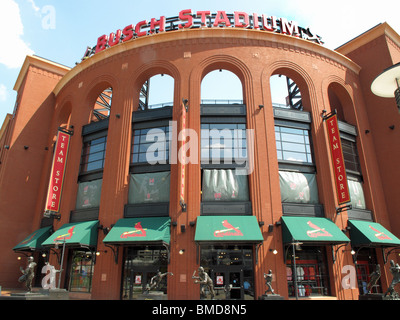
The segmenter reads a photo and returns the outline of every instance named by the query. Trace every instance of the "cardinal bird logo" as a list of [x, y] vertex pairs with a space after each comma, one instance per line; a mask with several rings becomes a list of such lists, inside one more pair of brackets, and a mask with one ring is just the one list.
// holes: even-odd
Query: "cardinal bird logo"
[[141, 222], [137, 222], [134, 227], [135, 229], [135, 230], [123, 232], [120, 237], [120, 238], [137, 237], [146, 237], [146, 229], [141, 226]]
[[308, 237], [314, 238], [321, 237], [332, 237], [332, 236], [329, 232], [324, 229], [326, 228], [321, 228], [314, 224], [310, 221], [307, 222], [307, 224], [314, 230], [308, 230], [307, 233]]
[[243, 234], [239, 229], [239, 227], [235, 227], [230, 224], [227, 220], [223, 220], [222, 223], [222, 224], [226, 229], [219, 230], [215, 230], [214, 235], [215, 237], [234, 236], [243, 236]]
[[370, 225], [369, 224], [369, 228], [370, 228], [375, 232], [377, 232], [373, 235], [376, 235], [374, 236], [380, 240], [392, 240], [391, 238], [384, 233], [376, 229]]
[[24, 240], [19, 244], [23, 245], [21, 244], [26, 244], [32, 240], [36, 235], [37, 232], [34, 233], [29, 237]]
[[73, 231], [75, 227], [76, 226], [72, 226], [68, 231], [66, 234], [64, 234], [60, 235], [53, 239], [53, 243], [54, 242], [65, 240], [68, 240], [72, 238], [74, 231]]

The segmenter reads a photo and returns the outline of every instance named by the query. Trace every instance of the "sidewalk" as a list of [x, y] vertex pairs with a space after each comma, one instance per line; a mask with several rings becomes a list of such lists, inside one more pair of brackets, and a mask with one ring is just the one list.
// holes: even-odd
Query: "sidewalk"
[[27, 293], [27, 291], [21, 288], [2, 288], [0, 294], [0, 300], [88, 300], [87, 297], [83, 297], [67, 291], [63, 289], [45, 290], [39, 287], [34, 287], [31, 293]]

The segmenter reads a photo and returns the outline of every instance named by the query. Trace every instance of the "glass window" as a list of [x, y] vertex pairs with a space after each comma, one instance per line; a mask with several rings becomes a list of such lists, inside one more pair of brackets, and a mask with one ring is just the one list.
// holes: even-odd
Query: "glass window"
[[[152, 294], [154, 290], [157, 294], [157, 298], [164, 298], [161, 296], [167, 294], [168, 277], [172, 275], [166, 271], [168, 271], [168, 254], [164, 247], [142, 246], [144, 247], [129, 247], [125, 248], [125, 253], [123, 273], [122, 294], [122, 299], [126, 300], [143, 299], [143, 295], [145, 292], [148, 299], [154, 298]], [[161, 281], [159, 281], [157, 286], [154, 286], [156, 278], [154, 278], [158, 273], [161, 277]]]
[[310, 143], [310, 139], [309, 135], [308, 130], [279, 126], [275, 126], [275, 132], [278, 160], [282, 160], [299, 162], [312, 164], [313, 162], [311, 152]]
[[246, 124], [218, 123], [214, 123], [212, 124], [201, 124], [201, 159], [202, 163], [210, 163], [210, 159], [212, 163], [232, 163], [236, 160], [242, 161], [247, 159], [247, 151], [246, 128]]
[[341, 139], [342, 149], [346, 170], [348, 170], [361, 174], [361, 171], [360, 167], [358, 154], [356, 144], [355, 142], [344, 139]]
[[146, 173], [140, 174], [131, 174], [130, 178], [130, 182], [128, 198], [128, 204], [148, 203], [169, 202], [170, 192], [170, 171], [167, 172]]
[[88, 141], [84, 143], [81, 159], [80, 173], [84, 173], [95, 170], [103, 169], [104, 167], [105, 154], [107, 141], [107, 136], [102, 137]]
[[94, 266], [91, 252], [82, 251], [74, 250], [72, 254], [72, 262], [70, 274], [70, 278], [69, 291], [74, 292], [84, 292], [88, 293], [91, 292], [92, 280]]
[[249, 201], [248, 179], [248, 175], [238, 175], [235, 169], [220, 170], [216, 169], [211, 170], [205, 169], [203, 171], [202, 197], [202, 201]]
[[381, 266], [378, 266], [377, 261], [375, 250], [370, 248], [361, 248], [358, 252], [356, 264], [356, 268], [357, 280], [359, 291], [360, 294], [367, 294], [369, 289], [371, 289], [371, 293], [382, 293], [380, 278], [375, 284], [372, 283], [370, 284], [371, 288], [367, 287], [371, 280], [371, 275]]
[[84, 209], [95, 208], [100, 206], [101, 191], [102, 185], [102, 179], [98, 179], [93, 181], [85, 182], [80, 182], [78, 186], [78, 190], [76, 204], [76, 209]]
[[288, 254], [286, 262], [286, 270], [288, 285], [289, 296], [292, 297], [296, 295], [295, 288], [295, 274], [297, 277], [297, 289], [298, 297], [319, 296], [325, 296], [330, 294], [328, 270], [325, 258], [325, 251], [323, 247], [314, 247], [302, 246], [301, 250], [295, 250], [296, 260], [296, 268], [294, 271], [293, 257], [291, 248], [288, 250]]
[[172, 132], [170, 131], [172, 130], [168, 125], [163, 127], [140, 129], [134, 130], [133, 133], [131, 157], [131, 163], [136, 164], [134, 163], [167, 164], [169, 161], [170, 145]]
[[348, 184], [350, 195], [352, 208], [357, 209], [361, 209], [365, 210], [366, 208], [366, 204], [363, 190], [361, 182], [348, 179]]
[[280, 188], [281, 192], [281, 198], [282, 202], [299, 203], [305, 203], [316, 204], [319, 202], [318, 193], [317, 183], [315, 174], [310, 174], [295, 172], [279, 171]]

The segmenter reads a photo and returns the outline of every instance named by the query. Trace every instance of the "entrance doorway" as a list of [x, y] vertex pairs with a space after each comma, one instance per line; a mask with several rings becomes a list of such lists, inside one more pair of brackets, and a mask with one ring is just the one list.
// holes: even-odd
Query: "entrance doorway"
[[[244, 246], [236, 245], [228, 246], [201, 246], [201, 265], [209, 275], [213, 281], [215, 294], [215, 299], [220, 300], [254, 300], [253, 253], [253, 248], [250, 246]], [[207, 299], [211, 298], [210, 293], [206, 291]]]
[[[150, 283], [152, 278], [160, 272], [163, 274], [167, 272], [168, 264], [168, 258], [167, 251], [164, 247], [140, 246], [130, 247], [125, 248], [124, 270], [123, 274], [122, 295], [122, 299], [125, 300], [147, 299], [151, 299], [151, 293], [149, 296]], [[156, 291], [158, 299], [165, 299], [167, 294], [167, 276], [164, 276], [157, 287], [150, 291], [154, 295]]]

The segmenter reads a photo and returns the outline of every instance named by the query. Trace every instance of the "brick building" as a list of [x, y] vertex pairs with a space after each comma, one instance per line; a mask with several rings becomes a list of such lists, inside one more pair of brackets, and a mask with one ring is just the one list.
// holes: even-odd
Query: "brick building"
[[[215, 299], [258, 299], [266, 290], [264, 274], [272, 269], [274, 291], [285, 298], [331, 298], [345, 300], [357, 299], [366, 292], [370, 275], [379, 263], [383, 273], [373, 292], [386, 292], [391, 280], [389, 260], [397, 260], [396, 246], [400, 246], [400, 200], [396, 193], [400, 174], [397, 163], [400, 156], [400, 118], [394, 100], [375, 96], [370, 89], [371, 82], [383, 70], [400, 61], [400, 36], [385, 22], [334, 50], [287, 32], [271, 32], [260, 27], [252, 28], [234, 27], [188, 28], [146, 35], [113, 44], [119, 33], [111, 37], [108, 48], [100, 38], [97, 50], [72, 69], [33, 55], [26, 58], [14, 88], [18, 94], [14, 112], [2, 126], [0, 141], [0, 284], [5, 288], [18, 288], [19, 267], [26, 263], [25, 256], [33, 255], [38, 264], [35, 286], [41, 286], [41, 267], [48, 261], [57, 268], [64, 262], [61, 285], [74, 297], [85, 299], [141, 299], [146, 295], [158, 294], [163, 299], [200, 299], [200, 287], [194, 280], [201, 265], [214, 281]], [[208, 73], [221, 69], [233, 73], [241, 82], [244, 100], [234, 103], [202, 101], [201, 82]], [[326, 119], [328, 113], [337, 116], [350, 202], [341, 203], [329, 141]], [[173, 103], [154, 106], [148, 105], [149, 81], [156, 74], [173, 78]], [[271, 77], [278, 75], [288, 79], [288, 106], [275, 105], [271, 97]], [[165, 275], [156, 291], [146, 292], [146, 287], [158, 272]], [[349, 277], [349, 286], [343, 286], [343, 277]], [[188, 149], [185, 158], [177, 151]], [[63, 134], [68, 144], [59, 143]], [[181, 138], [182, 130], [189, 138]]]

